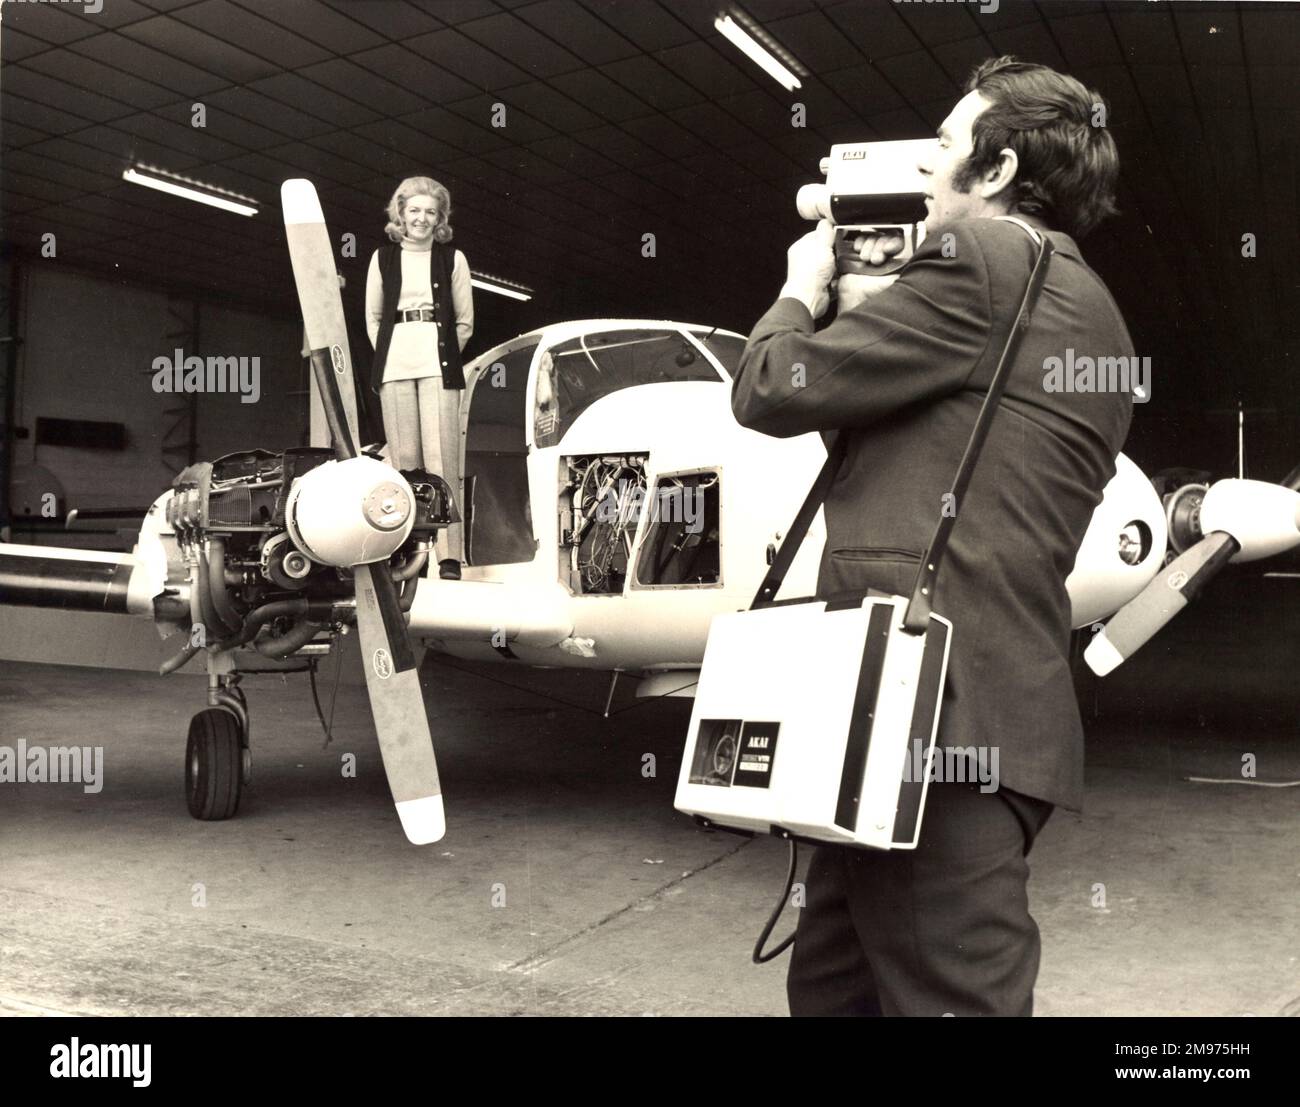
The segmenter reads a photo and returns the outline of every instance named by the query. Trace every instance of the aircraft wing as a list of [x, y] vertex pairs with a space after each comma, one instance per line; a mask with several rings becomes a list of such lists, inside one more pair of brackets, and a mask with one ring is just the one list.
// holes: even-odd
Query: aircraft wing
[[28, 606], [118, 614], [152, 615], [152, 599], [163, 588], [163, 582], [147, 559], [134, 554], [9, 543], [0, 543], [0, 605]]

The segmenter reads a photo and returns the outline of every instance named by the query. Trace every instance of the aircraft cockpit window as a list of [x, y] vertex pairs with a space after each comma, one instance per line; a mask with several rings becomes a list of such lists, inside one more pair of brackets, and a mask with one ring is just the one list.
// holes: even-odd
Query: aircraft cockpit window
[[542, 355], [537, 376], [534, 439], [539, 448], [556, 444], [575, 419], [597, 400], [627, 387], [664, 382], [695, 381], [722, 382], [716, 370], [679, 331], [636, 329], [588, 333], [550, 348]]
[[736, 335], [715, 331], [692, 332], [694, 337], [714, 356], [731, 377], [735, 378], [740, 359], [746, 344], [746, 340]]

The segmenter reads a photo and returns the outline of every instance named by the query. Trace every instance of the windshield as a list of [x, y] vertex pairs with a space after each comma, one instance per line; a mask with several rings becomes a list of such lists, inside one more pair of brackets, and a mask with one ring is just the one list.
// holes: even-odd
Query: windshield
[[746, 339], [732, 334], [722, 333], [716, 329], [712, 331], [695, 333], [694, 337], [704, 345], [734, 380], [741, 355], [746, 345]]
[[554, 445], [582, 412], [598, 400], [624, 388], [671, 381], [695, 381], [722, 382], [718, 373], [679, 331], [636, 329], [588, 333], [550, 348], [542, 355], [537, 376], [534, 440], [539, 447]]

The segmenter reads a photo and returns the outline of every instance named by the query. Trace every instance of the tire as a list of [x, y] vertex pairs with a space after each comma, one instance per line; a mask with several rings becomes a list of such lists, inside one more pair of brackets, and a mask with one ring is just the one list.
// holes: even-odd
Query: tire
[[194, 818], [205, 821], [227, 820], [237, 812], [242, 788], [243, 758], [239, 723], [231, 713], [220, 708], [211, 708], [196, 714], [191, 720], [187, 741], [185, 781], [188, 808]]

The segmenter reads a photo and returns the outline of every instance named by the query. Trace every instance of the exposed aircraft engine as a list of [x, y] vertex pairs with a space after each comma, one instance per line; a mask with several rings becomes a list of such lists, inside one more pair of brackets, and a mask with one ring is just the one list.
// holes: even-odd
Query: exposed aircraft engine
[[[348, 566], [389, 561], [403, 610], [409, 609], [434, 530], [452, 520], [448, 488], [441, 478], [418, 469], [402, 473], [368, 455], [337, 462], [333, 450], [305, 448], [275, 453], [256, 449], [188, 467], [175, 479], [158, 538], [167, 556], [168, 592], [157, 603], [160, 631], [190, 631], [189, 646], [166, 664], [168, 672], [181, 665], [201, 647], [216, 644], [222, 648], [249, 645], [271, 658], [289, 656], [329, 625], [351, 621], [355, 591]], [[190, 603], [179, 599], [186, 584]]]

